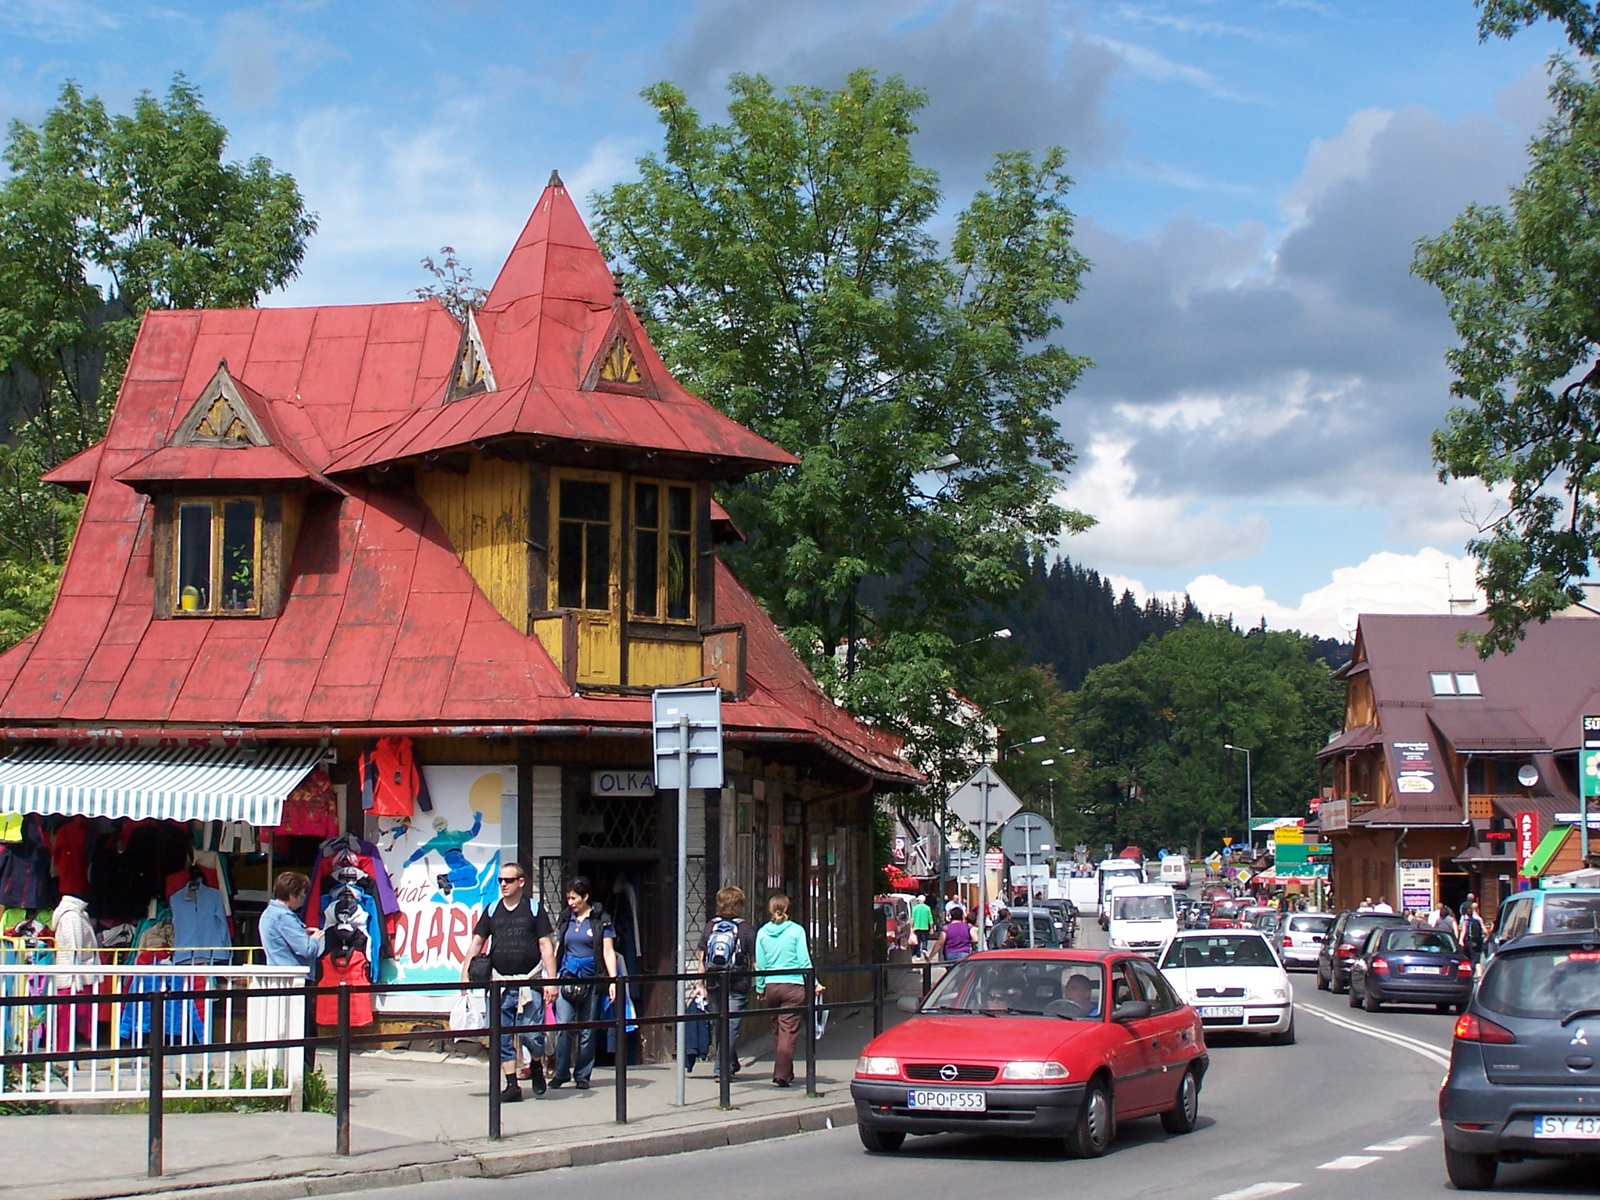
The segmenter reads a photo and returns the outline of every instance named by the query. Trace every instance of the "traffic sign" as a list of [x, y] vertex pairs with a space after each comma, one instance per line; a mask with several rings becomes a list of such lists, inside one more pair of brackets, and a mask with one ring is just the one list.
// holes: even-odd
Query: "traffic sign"
[[1028, 811], [1017, 812], [1000, 830], [1000, 846], [1008, 859], [1030, 865], [1054, 852], [1053, 834], [1047, 820], [1039, 814]]
[[680, 788], [685, 734], [687, 738], [688, 787], [717, 790], [724, 784], [720, 688], [661, 688], [652, 693], [655, 757], [656, 761], [655, 784], [662, 791]]
[[981, 835], [1005, 822], [1022, 807], [1021, 802], [990, 766], [986, 765], [952, 792], [947, 800], [948, 810]]

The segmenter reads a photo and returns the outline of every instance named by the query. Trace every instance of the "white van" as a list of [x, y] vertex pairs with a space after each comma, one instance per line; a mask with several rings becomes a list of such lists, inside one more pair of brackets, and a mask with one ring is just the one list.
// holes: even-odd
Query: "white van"
[[1177, 934], [1178, 926], [1174, 890], [1166, 884], [1142, 884], [1117, 887], [1110, 895], [1108, 908], [1110, 945], [1112, 950], [1131, 950], [1153, 956]]
[[1191, 884], [1191, 874], [1189, 861], [1186, 855], [1170, 855], [1160, 861], [1160, 882], [1179, 890], [1187, 890]]
[[1117, 858], [1102, 861], [1097, 867], [1098, 899], [1102, 914], [1105, 910], [1107, 893], [1114, 887], [1119, 887], [1128, 883], [1143, 884], [1145, 880], [1143, 868], [1137, 860]]

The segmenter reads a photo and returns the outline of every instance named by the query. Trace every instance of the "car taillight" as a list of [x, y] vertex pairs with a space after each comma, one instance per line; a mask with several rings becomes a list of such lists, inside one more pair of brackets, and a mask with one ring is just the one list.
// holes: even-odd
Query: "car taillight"
[[1352, 945], [1340, 944], [1337, 948], [1336, 954], [1341, 958], [1349, 958], [1354, 956], [1355, 950]]
[[1375, 957], [1372, 961], [1371, 967], [1375, 972], [1386, 973], [1390, 970], [1390, 965], [1386, 959], [1382, 957]]
[[1600, 961], [1600, 951], [1574, 951], [1568, 953], [1567, 957], [1569, 961]]
[[1463, 975], [1471, 975], [1473, 972], [1473, 966], [1470, 960], [1462, 960], [1458, 965], [1458, 974]]
[[1293, 948], [1293, 943], [1292, 938], [1288, 936], [1284, 936], [1282, 940], [1282, 948]]
[[1517, 1040], [1512, 1032], [1486, 1019], [1481, 1018], [1474, 1013], [1469, 1012], [1459, 1017], [1456, 1023], [1454, 1033], [1456, 1039], [1465, 1041], [1498, 1044], [1513, 1044]]

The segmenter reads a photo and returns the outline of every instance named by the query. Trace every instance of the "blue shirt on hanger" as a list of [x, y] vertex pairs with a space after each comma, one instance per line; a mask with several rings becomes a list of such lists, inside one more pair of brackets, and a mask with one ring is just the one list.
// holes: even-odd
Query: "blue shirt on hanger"
[[202, 884], [182, 887], [170, 897], [174, 932], [174, 947], [173, 962], [177, 964], [207, 963], [226, 963], [230, 961], [230, 937], [221, 892]]

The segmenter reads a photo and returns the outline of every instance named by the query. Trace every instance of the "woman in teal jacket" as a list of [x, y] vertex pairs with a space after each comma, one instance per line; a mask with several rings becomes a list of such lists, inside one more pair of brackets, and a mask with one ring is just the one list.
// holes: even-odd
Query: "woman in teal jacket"
[[[812, 967], [804, 930], [790, 918], [791, 900], [785, 895], [773, 895], [768, 902], [769, 922], [759, 929], [756, 936], [756, 993], [771, 1007], [797, 1009], [805, 1003], [804, 972]], [[794, 1076], [793, 1061], [802, 1015], [799, 1011], [774, 1014], [774, 1054], [773, 1083], [779, 1087], [790, 1087]]]

